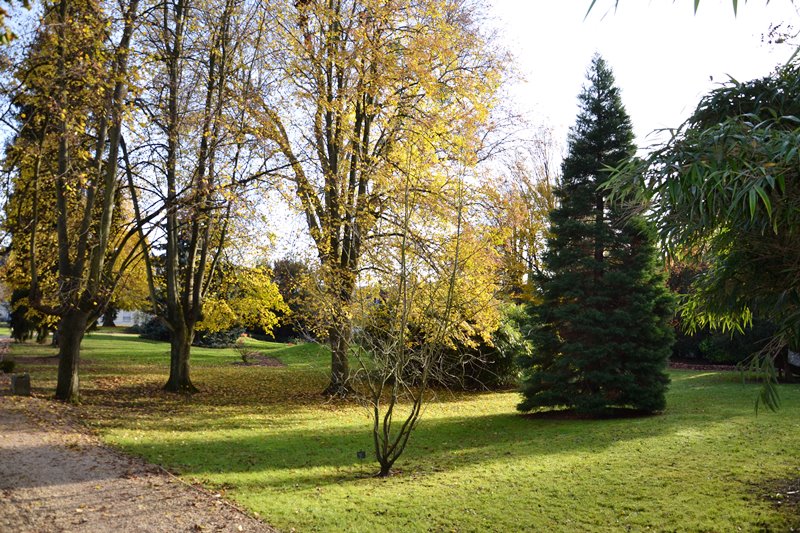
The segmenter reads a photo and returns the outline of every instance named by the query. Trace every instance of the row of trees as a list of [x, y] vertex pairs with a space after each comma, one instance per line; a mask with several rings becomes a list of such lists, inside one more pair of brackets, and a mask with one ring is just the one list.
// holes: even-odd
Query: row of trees
[[[193, 392], [189, 362], [190, 347], [198, 325], [218, 319], [230, 286], [231, 254], [242, 225], [267, 187], [283, 187], [306, 220], [318, 260], [315, 297], [325, 319], [319, 332], [332, 347], [330, 395], [348, 394], [354, 297], [362, 271], [397, 272], [400, 266], [386, 251], [412, 242], [430, 256], [414, 275], [433, 283], [442, 274], [433, 261], [441, 246], [464, 227], [453, 223], [449, 192], [489, 150], [490, 119], [506, 59], [481, 28], [479, 4], [463, 0], [390, 3], [367, 0], [300, 2], [178, 0], [153, 4], [139, 0], [117, 3], [88, 0], [64, 0], [35, 6], [36, 26], [4, 51], [10, 58], [4, 86], [13, 111], [16, 132], [7, 150], [5, 167], [12, 175], [12, 192], [5, 214], [11, 237], [10, 271], [30, 286], [30, 304], [39, 311], [59, 318], [59, 399], [77, 399], [79, 350], [84, 331], [108, 307], [134, 267], [145, 271], [151, 307], [171, 331], [171, 363], [167, 391]], [[424, 206], [430, 220], [406, 227], [402, 221], [408, 176], [414, 176], [414, 201]], [[397, 236], [412, 231], [400, 245]]]
[[[169, 391], [193, 393], [189, 353], [197, 329], [221, 329], [239, 319], [269, 331], [288, 310], [267, 272], [232, 259], [246, 221], [268, 189], [284, 191], [307, 223], [317, 262], [302, 289], [310, 328], [331, 345], [331, 378], [325, 394], [343, 397], [358, 387], [373, 416], [376, 453], [384, 476], [402, 452], [418, 420], [429, 384], [459, 380], [458, 370], [489, 364], [485, 347], [497, 347], [502, 337], [520, 355], [525, 374], [523, 409], [567, 406], [592, 415], [620, 406], [650, 412], [663, 410], [672, 303], [656, 256], [651, 218], [664, 240], [699, 246], [713, 265], [687, 309], [701, 320], [729, 323], [788, 295], [777, 271], [751, 299], [724, 292], [732, 276], [791, 242], [795, 211], [785, 169], [771, 159], [754, 159], [760, 145], [790, 147], [795, 71], [752, 85], [737, 85], [703, 103], [692, 120], [667, 147], [644, 161], [634, 158], [631, 125], [605, 61], [594, 58], [560, 178], [553, 166], [552, 143], [545, 136], [513, 160], [509, 180], [476, 186], [475, 167], [493, 151], [494, 113], [507, 59], [481, 25], [480, 5], [469, 0], [340, 0], [283, 2], [264, 0], [175, 0], [152, 4], [138, 0], [109, 4], [96, 0], [61, 0], [41, 5], [35, 30], [9, 50], [5, 86], [17, 130], [5, 153], [13, 189], [5, 210], [11, 242], [8, 270], [29, 287], [29, 305], [59, 321], [58, 399], [77, 399], [80, 344], [85, 331], [121, 293], [138, 268], [147, 285], [149, 305], [171, 332]], [[519, 319], [529, 339], [503, 329], [497, 295], [528, 306], [530, 317]], [[783, 342], [796, 334], [796, 308], [791, 299], [776, 313]], [[709, 182], [723, 185], [698, 199], [709, 211], [692, 207]], [[720, 293], [737, 300], [733, 306], [713, 300]], [[779, 237], [765, 245], [760, 236], [770, 229]], [[739, 219], [721, 205], [743, 206]], [[715, 144], [720, 138], [739, 140], [731, 146]], [[794, 151], [779, 153], [790, 166]], [[756, 97], [773, 91], [768, 104]]]

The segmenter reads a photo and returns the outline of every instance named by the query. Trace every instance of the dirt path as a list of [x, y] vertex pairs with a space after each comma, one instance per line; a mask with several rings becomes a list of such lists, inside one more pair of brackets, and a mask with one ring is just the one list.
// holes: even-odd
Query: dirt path
[[[238, 510], [214, 494], [187, 485], [154, 466], [106, 447], [71, 417], [67, 406], [35, 398], [0, 396], [0, 531], [43, 532], [214, 531], [272, 532], [270, 527]], [[8, 388], [7, 383], [0, 383], [5, 392]]]

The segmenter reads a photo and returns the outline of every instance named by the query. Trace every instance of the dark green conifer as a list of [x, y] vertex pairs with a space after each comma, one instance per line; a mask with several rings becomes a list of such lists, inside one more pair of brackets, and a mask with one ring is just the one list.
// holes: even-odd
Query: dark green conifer
[[673, 340], [673, 333], [669, 323], [672, 316], [672, 298], [666, 287], [662, 269], [658, 264], [653, 232], [640, 217], [626, 217], [622, 207], [609, 204], [602, 185], [608, 178], [607, 168], [617, 166], [635, 153], [631, 121], [624, 108], [611, 71], [603, 59], [595, 55], [588, 73], [588, 83], [580, 95], [580, 112], [569, 136], [569, 150], [562, 167], [563, 176], [555, 191], [560, 206], [551, 213], [551, 236], [544, 262], [547, 277], [541, 281], [542, 303], [532, 308], [534, 355], [522, 364], [527, 368], [522, 390], [524, 397], [518, 408], [524, 411], [546, 407], [567, 407], [582, 413], [600, 415], [613, 408], [627, 408], [650, 412], [661, 410], [666, 406], [664, 396], [669, 380], [664, 371]]

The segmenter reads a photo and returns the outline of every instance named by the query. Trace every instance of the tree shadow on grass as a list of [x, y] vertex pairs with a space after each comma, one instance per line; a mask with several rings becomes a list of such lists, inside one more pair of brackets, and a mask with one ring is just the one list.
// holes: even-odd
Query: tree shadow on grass
[[[186, 397], [160, 392], [161, 382], [128, 383], [124, 380], [105, 390], [86, 390], [86, 402], [92, 417], [106, 428], [142, 431], [141, 441], [126, 441], [123, 448], [181, 473], [202, 478], [219, 474], [249, 474], [240, 482], [267, 487], [311, 486], [353, 480], [374, 469], [370, 423], [355, 403], [325, 403], [317, 392], [315, 372], [308, 372], [309, 380], [298, 384], [298, 370], [275, 374], [269, 368], [242, 383], [242, 368], [214, 374], [218, 381], [202, 384], [212, 387], [199, 395]], [[670, 404], [679, 406], [660, 416], [633, 419], [581, 420], [531, 419], [513, 412], [474, 416], [424, 417], [411, 438], [409, 447], [397, 466], [409, 474], [436, 473], [514, 457], [544, 457], [562, 453], [595, 453], [629, 440], [645, 440], [678, 433], [695, 434], [750, 411], [746, 391], [739, 392], [739, 383], [713, 375], [694, 380], [689, 372], [684, 376], [674, 376]], [[709, 388], [715, 388], [743, 401], [730, 402], [709, 410]], [[440, 399], [439, 404], [448, 404], [449, 412], [458, 412], [460, 402], [480, 403], [480, 396], [469, 394]], [[327, 425], [324, 418], [326, 412], [339, 419]], [[361, 449], [368, 455], [362, 463], [355, 455]], [[131, 418], [137, 419], [133, 429]]]
[[[425, 419], [413, 433], [408, 449], [397, 465], [401, 470], [419, 475], [449, 471], [485, 462], [566, 454], [593, 454], [629, 440], [656, 438], [678, 432], [703, 428], [709, 423], [708, 419], [665, 416], [644, 419], [583, 421], [531, 420], [515, 413], [476, 416]], [[304, 431], [292, 430], [290, 426], [278, 431], [252, 431], [245, 435], [225, 436], [204, 435], [193, 440], [190, 433], [178, 440], [128, 443], [123, 447], [128, 451], [154, 460], [160, 458], [167, 466], [187, 475], [200, 477], [231, 473], [254, 474], [245, 484], [263, 487], [309, 487], [357, 479], [378, 466], [372, 460], [370, 424], [324, 430]], [[366, 450], [368, 459], [363, 464], [356, 456], [357, 450]]]
[[[154, 412], [218, 409], [237, 409], [242, 412], [254, 409], [260, 410], [269, 405], [281, 412], [288, 409], [324, 405], [320, 392], [326, 381], [325, 377], [312, 372], [302, 378], [302, 386], [298, 383], [296, 370], [289, 373], [286, 369], [273, 367], [233, 367], [227, 376], [217, 371], [218, 381], [193, 380], [201, 392], [191, 395], [169, 393], [162, 389], [168, 375], [149, 374], [146, 379], [103, 377], [85, 381], [82, 391], [83, 401], [94, 408], [105, 409], [135, 409]], [[236, 373], [249, 372], [253, 374], [249, 380], [242, 380]], [[337, 404], [345, 407], [353, 404], [341, 402]], [[289, 381], [288, 377], [296, 378]]]

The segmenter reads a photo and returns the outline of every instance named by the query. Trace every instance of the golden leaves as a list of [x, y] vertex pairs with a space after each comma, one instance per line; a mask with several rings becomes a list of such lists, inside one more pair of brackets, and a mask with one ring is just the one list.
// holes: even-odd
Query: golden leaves
[[228, 268], [223, 273], [223, 278], [212, 296], [207, 297], [203, 306], [203, 320], [196, 325], [199, 331], [217, 332], [237, 326], [260, 328], [269, 334], [279, 321], [279, 316], [288, 314], [289, 310], [280, 293], [277, 286], [272, 280], [269, 271], [261, 268]]

